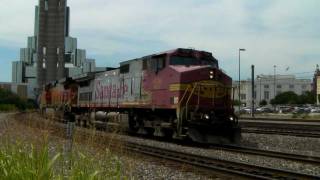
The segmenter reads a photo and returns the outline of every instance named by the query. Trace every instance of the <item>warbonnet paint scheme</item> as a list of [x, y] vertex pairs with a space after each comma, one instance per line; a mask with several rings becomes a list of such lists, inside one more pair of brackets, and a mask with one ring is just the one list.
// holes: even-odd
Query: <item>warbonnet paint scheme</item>
[[[241, 135], [239, 126], [234, 111], [232, 104], [231, 92], [232, 88], [232, 79], [219, 68], [218, 62], [209, 52], [180, 48], [173, 50], [151, 55], [127, 61], [120, 63], [120, 67], [101, 73], [84, 75], [81, 77], [63, 81], [62, 90], [60, 84], [60, 93], [55, 93], [61, 96], [67, 92], [67, 99], [60, 97], [60, 104], [55, 101], [48, 101], [57, 90], [58, 85], [54, 86], [50, 85], [43, 92], [42, 107], [55, 106], [57, 110], [59, 106], [68, 104], [77, 115], [79, 124], [106, 124], [106, 126], [115, 124], [114, 119], [117, 119], [117, 123], [129, 131], [134, 133], [147, 134], [152, 134], [156, 136], [168, 136], [179, 139], [190, 138], [194, 141], [206, 143], [237, 143]], [[77, 92], [77, 101], [71, 100], [75, 98], [74, 92]]]

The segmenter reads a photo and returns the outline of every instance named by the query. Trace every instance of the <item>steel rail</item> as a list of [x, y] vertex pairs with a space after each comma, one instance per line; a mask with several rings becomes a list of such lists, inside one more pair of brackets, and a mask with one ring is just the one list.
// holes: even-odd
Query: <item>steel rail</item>
[[318, 179], [319, 177], [311, 175], [305, 174], [289, 171], [272, 168], [263, 167], [259, 166], [225, 160], [219, 159], [187, 153], [178, 151], [171, 150], [163, 148], [155, 147], [133, 143], [127, 143], [125, 148], [126, 148], [130, 151], [147, 155], [155, 157], [162, 158], [199, 167], [214, 171], [222, 172], [226, 174], [235, 175], [243, 178], [264, 179], [268, 180], [273, 179], [288, 179], [292, 180], [299, 179]]
[[280, 121], [297, 122], [318, 122], [320, 126], [320, 119], [310, 119], [294, 118], [279, 118], [263, 117], [239, 117], [240, 122], [242, 120], [254, 121], [257, 120], [274, 121]]
[[320, 167], [320, 157], [314, 156], [301, 155], [299, 154], [287, 153], [276, 151], [264, 150], [260, 149], [243, 147], [239, 146], [227, 145], [217, 145], [209, 147], [218, 150], [228, 151], [238, 153], [255, 155], [260, 156], [276, 158], [287, 160], [304, 163], [309, 164], [316, 165]]

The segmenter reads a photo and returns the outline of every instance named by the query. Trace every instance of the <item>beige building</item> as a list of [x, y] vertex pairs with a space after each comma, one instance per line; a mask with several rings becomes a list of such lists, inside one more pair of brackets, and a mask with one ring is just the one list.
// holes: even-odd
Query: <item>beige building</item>
[[[277, 76], [269, 75], [258, 75], [254, 82], [254, 88], [253, 97], [255, 106], [259, 105], [261, 101], [265, 100], [269, 103], [276, 95], [283, 92], [292, 91], [299, 95], [303, 94], [304, 92], [312, 90], [312, 79], [298, 79], [293, 75], [275, 75]], [[251, 106], [252, 98], [252, 89], [251, 80], [244, 80], [240, 82], [240, 99], [243, 106]], [[239, 94], [238, 81], [234, 81], [233, 84], [234, 99], [239, 101], [238, 92]]]

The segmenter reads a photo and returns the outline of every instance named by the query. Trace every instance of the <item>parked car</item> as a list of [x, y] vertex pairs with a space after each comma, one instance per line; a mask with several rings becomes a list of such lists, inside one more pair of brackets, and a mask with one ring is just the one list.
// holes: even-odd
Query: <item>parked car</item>
[[310, 112], [313, 113], [320, 113], [320, 108], [319, 107], [315, 107], [311, 109]]
[[296, 114], [309, 113], [310, 112], [308, 108], [302, 107], [295, 107], [292, 113]]
[[268, 107], [260, 107], [256, 109], [256, 113], [271, 113], [274, 111]]
[[240, 109], [240, 114], [250, 114], [251, 112], [251, 108], [249, 107], [245, 107]]
[[289, 113], [293, 112], [294, 108], [290, 106], [279, 106], [277, 109], [278, 112], [281, 113]]

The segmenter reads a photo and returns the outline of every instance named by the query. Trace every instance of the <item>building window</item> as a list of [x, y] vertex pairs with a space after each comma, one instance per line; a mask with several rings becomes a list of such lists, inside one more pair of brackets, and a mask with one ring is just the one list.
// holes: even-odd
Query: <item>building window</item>
[[264, 99], [268, 100], [269, 98], [269, 91], [264, 91]]
[[254, 96], [253, 94], [254, 99], [256, 99], [257, 94], [255, 90], [254, 92]]
[[289, 88], [292, 89], [294, 88], [294, 85], [290, 84], [292, 85], [289, 85]]
[[306, 89], [308, 87], [306, 85], [302, 85], [302, 89]]
[[60, 48], [58, 47], [57, 47], [57, 54], [58, 56], [60, 52]]
[[241, 100], [245, 100], [246, 98], [246, 94], [240, 94], [240, 96]]
[[277, 85], [277, 88], [282, 88], [282, 85]]
[[43, 64], [42, 68], [45, 69], [46, 67], [46, 63], [44, 61]]
[[45, 11], [48, 11], [48, 0], [45, 0]]
[[43, 47], [43, 55], [46, 55], [46, 47]]
[[269, 85], [264, 85], [264, 88], [267, 88], [265, 89], [269, 88]]

